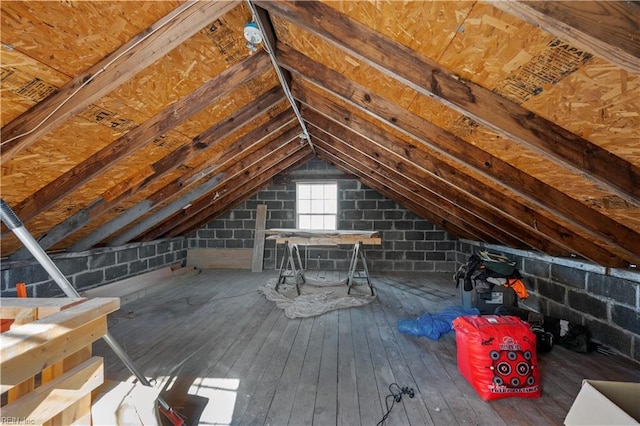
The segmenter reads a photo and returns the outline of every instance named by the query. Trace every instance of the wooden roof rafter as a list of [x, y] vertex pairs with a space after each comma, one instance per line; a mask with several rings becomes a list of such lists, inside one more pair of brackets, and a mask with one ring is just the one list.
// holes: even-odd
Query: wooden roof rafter
[[[473, 145], [466, 142], [379, 95], [365, 88], [286, 46], [281, 44], [278, 51], [278, 59], [283, 66], [294, 72], [297, 77], [307, 80], [362, 112], [401, 131], [411, 138], [421, 141], [424, 145], [489, 178], [497, 184], [505, 186], [515, 193], [574, 225], [582, 232], [597, 234], [597, 238], [619, 248], [617, 254], [619, 265], [621, 259], [628, 259], [632, 263], [638, 263], [636, 247], [640, 247], [640, 234], [597, 211], [570, 197], [553, 187]], [[295, 93], [300, 94], [300, 89], [296, 88]], [[354, 121], [349, 126], [357, 126]], [[304, 96], [313, 96], [309, 92]]]
[[632, 19], [640, 14], [640, 7], [637, 3], [622, 1], [583, 1], [579, 2], [561, 1], [489, 1], [492, 5], [579, 47], [591, 52], [628, 71], [640, 75], [640, 25], [637, 19]]
[[493, 241], [497, 243], [496, 239], [481, 231], [469, 227], [458, 218], [454, 216], [447, 216], [443, 210], [433, 209], [427, 209], [422, 205], [415, 202], [413, 197], [408, 197], [408, 191], [396, 183], [379, 176], [375, 170], [368, 169], [362, 165], [356, 164], [352, 161], [348, 161], [333, 150], [326, 143], [322, 143], [317, 146], [318, 157], [328, 163], [347, 173], [355, 175], [362, 183], [379, 192], [385, 196], [401, 205], [405, 206], [415, 214], [424, 218], [447, 232], [457, 236], [467, 235], [469, 239], [487, 242]]
[[308, 145], [300, 145], [297, 135], [288, 141], [276, 140], [261, 150], [241, 160], [225, 171], [225, 180], [210, 192], [218, 193], [219, 197], [213, 202], [207, 199], [202, 199], [193, 203], [191, 207], [172, 216], [170, 220], [166, 220], [156, 225], [151, 229], [146, 231], [141, 238], [142, 242], [159, 238], [171, 233], [177, 235], [211, 217], [209, 210], [213, 210], [218, 204], [225, 204], [225, 200], [249, 182], [258, 186], [270, 181], [272, 177], [286, 169], [307, 155], [310, 151]]
[[262, 7], [302, 28], [361, 60], [389, 76], [425, 95], [436, 98], [448, 106], [521, 144], [552, 158], [564, 167], [570, 168], [580, 173], [587, 173], [590, 178], [607, 187], [613, 192], [636, 205], [640, 204], [640, 168], [586, 140], [535, 114], [521, 106], [477, 84], [463, 80], [440, 65], [419, 55], [410, 49], [380, 34], [334, 9], [319, 2], [291, 2], [276, 0], [256, 2]]
[[[290, 110], [286, 110], [266, 124], [255, 129], [236, 141], [225, 151], [217, 155], [213, 155], [206, 161], [184, 173], [178, 178], [170, 182], [129, 209], [121, 213], [110, 221], [75, 243], [71, 248], [76, 251], [86, 250], [91, 247], [115, 234], [148, 212], [158, 208], [161, 204], [186, 192], [188, 188], [199, 185], [211, 175], [221, 173], [233, 161], [264, 146], [276, 135], [283, 130], [290, 129], [283, 134], [282, 138], [292, 138], [298, 134], [294, 115]], [[190, 202], [185, 197], [183, 206]]]
[[373, 176], [378, 176], [382, 179], [394, 182], [398, 193], [405, 193], [404, 198], [412, 200], [416, 204], [422, 205], [433, 214], [443, 219], [455, 217], [459, 226], [465, 229], [470, 229], [472, 233], [479, 235], [482, 241], [494, 240], [502, 244], [521, 247], [523, 243], [518, 239], [497, 226], [469, 211], [459, 200], [452, 201], [446, 194], [442, 194], [438, 188], [434, 188], [429, 185], [430, 181], [427, 177], [422, 183], [416, 180], [416, 171], [404, 163], [394, 163], [391, 157], [387, 160], [380, 157], [378, 149], [373, 146], [363, 146], [353, 137], [348, 137], [349, 143], [345, 143], [346, 135], [340, 135], [324, 133], [320, 128], [324, 123], [316, 120], [313, 134], [317, 141], [321, 141], [324, 151], [337, 156], [341, 151], [349, 158], [346, 162], [353, 166], [357, 164], [360, 168], [364, 168]]
[[[231, 117], [213, 126], [206, 131], [195, 137], [190, 144], [184, 145], [169, 155], [150, 165], [154, 173], [138, 183], [121, 182], [93, 202], [50, 230], [39, 239], [39, 243], [45, 250], [73, 234], [81, 228], [88, 225], [104, 213], [130, 198], [134, 193], [148, 186], [194, 157], [202, 151], [215, 145], [223, 139], [244, 126], [251, 124], [253, 120], [284, 100], [280, 87], [276, 86], [252, 102], [240, 109]], [[85, 237], [82, 244], [76, 242], [74, 246], [79, 251], [87, 249], [107, 236], [99, 236], [100, 232], [96, 231], [89, 237]], [[268, 125], [262, 126], [254, 135], [264, 132], [268, 134], [278, 129], [282, 124], [282, 119], [277, 117]], [[28, 250], [23, 247], [11, 256], [12, 260], [28, 259], [31, 255]], [[201, 167], [184, 172], [179, 180], [186, 181], [196, 174], [202, 172]], [[241, 138], [236, 145], [236, 152], [246, 148], [245, 138]], [[293, 115], [289, 114], [287, 124], [291, 121]], [[146, 211], [147, 205], [141, 211]], [[121, 223], [124, 218], [119, 219]]]
[[[437, 193], [450, 196], [457, 206], [472, 211], [477, 215], [482, 215], [482, 221], [491, 226], [491, 222], [498, 222], [496, 238], [500, 240], [500, 235], [510, 233], [521, 241], [547, 253], [577, 253], [592, 260], [624, 263], [621, 258], [616, 260], [615, 255], [605, 252], [598, 246], [579, 235], [575, 234], [535, 211], [519, 204], [492, 188], [483, 188], [483, 184], [470, 182], [470, 187], [477, 197], [484, 200], [487, 206], [491, 206], [496, 210], [492, 212], [477, 201], [467, 200], [463, 192], [456, 194], [457, 188], [452, 190], [428, 178], [429, 174], [425, 168], [415, 174], [410, 170], [412, 166], [406, 164], [401, 168], [390, 160], [393, 156], [377, 153], [374, 140], [380, 140], [380, 134], [367, 136], [372, 143], [365, 147], [356, 142], [357, 137], [353, 135], [345, 138], [350, 144], [343, 143], [342, 150], [349, 153], [351, 159], [359, 156], [350, 150], [350, 145], [360, 145], [363, 152], [369, 152], [373, 156], [371, 160], [378, 164], [386, 163], [385, 168], [394, 171], [399, 170], [408, 176], [413, 176], [413, 182], [419, 182], [421, 177], [431, 183], [424, 188], [430, 191], [432, 186], [437, 188]], [[316, 117], [313, 121], [318, 122], [317, 126], [337, 133], [335, 126]], [[404, 152], [410, 152], [410, 148], [403, 148], [402, 141], [393, 141], [392, 145], [398, 147], [397, 157]], [[397, 181], [405, 179], [401, 174], [386, 178]], [[461, 216], [465, 213], [457, 209], [452, 213]], [[419, 166], [420, 160], [413, 156], [413, 163]], [[477, 219], [470, 224], [477, 226], [482, 222]], [[510, 241], [509, 246], [518, 246], [518, 242]], [[435, 168], [441, 172], [445, 168], [441, 165]], [[347, 118], [353, 132], [353, 121]], [[447, 173], [447, 180], [452, 179], [451, 175]], [[473, 190], [473, 185], [478, 185], [477, 190]], [[374, 168], [369, 164], [370, 170]], [[344, 114], [339, 117], [344, 118]]]
[[175, 102], [145, 122], [131, 130], [115, 141], [91, 156], [39, 190], [13, 208], [17, 215], [25, 223], [49, 208], [55, 203], [78, 188], [85, 183], [130, 154], [140, 149], [178, 124], [195, 114], [238, 85], [270, 69], [269, 57], [263, 53], [254, 55], [248, 59], [230, 68], [181, 99]]
[[32, 144], [46, 133], [51, 131], [79, 112], [117, 87], [182, 43], [211, 22], [219, 18], [239, 4], [240, 0], [231, 0], [220, 2], [186, 2], [126, 43], [83, 73], [75, 77], [55, 93], [3, 127], [2, 162], [8, 161], [19, 152]]
[[187, 234], [193, 232], [205, 224], [228, 212], [274, 182], [278, 177], [285, 176], [317, 156], [311, 149], [306, 150], [302, 149], [296, 154], [272, 168], [257, 181], [250, 181], [240, 186], [234, 191], [226, 193], [227, 201], [223, 204], [211, 209], [207, 208], [201, 212], [189, 221], [178, 228], [174, 228], [165, 235], [168, 237]]

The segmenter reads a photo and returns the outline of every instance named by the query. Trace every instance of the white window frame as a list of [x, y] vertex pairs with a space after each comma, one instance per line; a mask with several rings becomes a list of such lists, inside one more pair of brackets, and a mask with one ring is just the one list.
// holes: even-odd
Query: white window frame
[[[315, 181], [302, 181], [296, 182], [296, 227], [300, 229], [309, 229], [318, 230], [322, 229], [331, 230], [338, 230], [338, 181]], [[331, 185], [335, 186], [335, 204], [332, 211], [326, 202], [334, 199], [325, 195], [326, 185]], [[318, 227], [317, 220], [301, 221], [301, 216], [314, 217], [324, 217], [322, 226]], [[312, 188], [315, 186], [323, 186], [323, 194], [320, 198], [317, 193]], [[302, 185], [309, 186], [310, 191], [307, 193], [304, 189], [300, 189]], [[333, 227], [330, 227], [331, 216], [333, 219]], [[302, 204], [306, 199], [308, 202], [306, 206]], [[316, 222], [315, 226], [313, 223], [309, 226], [310, 222]], [[328, 206], [330, 211], [327, 211]], [[326, 220], [329, 219], [329, 224]]]

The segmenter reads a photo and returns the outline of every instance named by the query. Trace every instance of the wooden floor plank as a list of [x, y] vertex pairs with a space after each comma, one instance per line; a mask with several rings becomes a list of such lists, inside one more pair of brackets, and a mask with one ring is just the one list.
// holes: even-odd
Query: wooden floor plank
[[325, 329], [318, 380], [318, 386], [314, 410], [313, 424], [319, 426], [332, 425], [336, 425], [337, 421], [337, 406], [338, 400], [337, 396], [338, 346], [338, 311], [332, 311], [323, 315], [325, 323]]
[[352, 327], [350, 313], [348, 309], [342, 309], [338, 311], [339, 318], [338, 319], [338, 384], [337, 395], [340, 402], [338, 406], [337, 424], [346, 426], [353, 425], [360, 425], [361, 418], [360, 413], [356, 372], [355, 365], [355, 358], [352, 335]]
[[[385, 310], [384, 306], [390, 306], [382, 303], [372, 306], [378, 329], [385, 348], [386, 353], [389, 360], [393, 360], [390, 364], [398, 386], [411, 388], [415, 390], [418, 387], [404, 358], [403, 351], [398, 344], [393, 331], [395, 327], [396, 320], [389, 322], [385, 314]], [[410, 399], [408, 395], [402, 395], [401, 401], [404, 405], [408, 420], [411, 424], [432, 425], [433, 421], [430, 416], [422, 398], [414, 398]], [[391, 303], [396, 306], [399, 302], [392, 292], [384, 292], [378, 297], [385, 297]]]
[[367, 327], [372, 326], [364, 320], [364, 314], [362, 309], [350, 309], [351, 323], [352, 330], [351, 335], [353, 343], [354, 357], [354, 365], [357, 384], [357, 389], [358, 405], [360, 409], [360, 420], [362, 425], [374, 425], [381, 419], [382, 407], [380, 400], [385, 396], [380, 394], [375, 378], [376, 373], [373, 364], [371, 351], [367, 337]]
[[[607, 380], [640, 381], [640, 369], [637, 363], [619, 357], [595, 353], [581, 354], [558, 347], [538, 357], [543, 393], [542, 398], [514, 398], [483, 402], [458, 370], [455, 334], [451, 332], [437, 340], [406, 335], [396, 329], [398, 319], [414, 318], [426, 312], [437, 313], [444, 307], [459, 304], [459, 293], [448, 274], [379, 273], [372, 276], [379, 298], [363, 307], [331, 312], [313, 318], [290, 320], [256, 289], [275, 276], [274, 270], [257, 273], [229, 270], [204, 271], [200, 275], [178, 279], [162, 291], [127, 304], [109, 317], [110, 332], [124, 348], [140, 370], [166, 388], [163, 395], [173, 408], [189, 416], [188, 424], [246, 424], [295, 425], [376, 424], [385, 413], [385, 399], [392, 383], [415, 388], [416, 398], [410, 399], [404, 395], [401, 403], [395, 405], [385, 425], [457, 424], [498, 425], [561, 424], [577, 393], [584, 378]], [[95, 343], [94, 353], [105, 357], [106, 379], [124, 380], [131, 375], [104, 343]]]
[[265, 423], [274, 425], [287, 424], [289, 419], [295, 398], [297, 386], [301, 379], [307, 348], [309, 344], [313, 323], [313, 318], [308, 318], [301, 320], [297, 334], [293, 343], [283, 371], [279, 381], [275, 384], [274, 389], [275, 393], [272, 400], [266, 419]]
[[313, 417], [315, 405], [315, 401], [318, 390], [318, 382], [321, 360], [322, 348], [324, 340], [325, 326], [325, 320], [324, 316], [320, 316], [310, 319], [313, 321], [311, 333], [304, 358], [304, 366], [301, 372], [299, 382], [297, 383], [295, 395], [288, 424], [305, 426], [313, 424]]
[[287, 328], [289, 321], [284, 315], [280, 315], [274, 326], [269, 332], [255, 358], [248, 369], [233, 367], [227, 377], [238, 378], [240, 382], [236, 404], [234, 411], [234, 419], [241, 419], [252, 402], [252, 400], [258, 390], [258, 386], [270, 363], [272, 357], [283, 334]]
[[[416, 338], [399, 333], [396, 328], [394, 332], [396, 337], [405, 349], [403, 355], [416, 382], [417, 395], [422, 398], [434, 423], [438, 425], [448, 425], [460, 423], [472, 422], [475, 418], [475, 414], [467, 402], [462, 398], [458, 392], [445, 392], [451, 388], [450, 380], [441, 374], [442, 368], [434, 357], [422, 347], [416, 344]], [[408, 318], [416, 318], [427, 311], [435, 312], [439, 307], [430, 301], [428, 309], [416, 297], [401, 298]], [[392, 320], [398, 320], [392, 316]]]
[[258, 383], [252, 387], [252, 394], [249, 405], [243, 416], [239, 418], [238, 424], [245, 425], [259, 425], [264, 423], [270, 406], [285, 367], [287, 360], [293, 349], [293, 345], [300, 326], [300, 319], [288, 320], [280, 339], [270, 355], [270, 361], [267, 366]]

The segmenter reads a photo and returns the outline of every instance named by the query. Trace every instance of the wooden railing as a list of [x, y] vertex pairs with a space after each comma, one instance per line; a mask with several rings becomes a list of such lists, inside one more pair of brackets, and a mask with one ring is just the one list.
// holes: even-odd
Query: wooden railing
[[119, 298], [98, 298], [92, 299], [76, 298], [2, 298], [0, 302], [0, 318], [13, 320], [10, 329], [0, 335], [0, 380], [2, 396], [0, 420], [1, 424], [54, 425], [70, 425], [74, 424], [91, 425], [91, 392], [103, 383], [103, 358], [92, 356], [92, 343], [107, 333], [107, 315], [120, 307]]

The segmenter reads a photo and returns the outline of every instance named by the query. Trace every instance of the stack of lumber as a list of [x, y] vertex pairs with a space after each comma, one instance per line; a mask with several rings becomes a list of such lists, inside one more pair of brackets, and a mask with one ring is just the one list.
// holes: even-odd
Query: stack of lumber
[[0, 308], [0, 318], [13, 320], [10, 329], [0, 335], [0, 357], [2, 404], [2, 421], [17, 424], [61, 424], [65, 425], [80, 424], [91, 425], [91, 393], [103, 383], [103, 358], [92, 356], [92, 343], [107, 333], [107, 315], [119, 309], [120, 303], [118, 298], [57, 298], [53, 299], [31, 298], [3, 298]]

